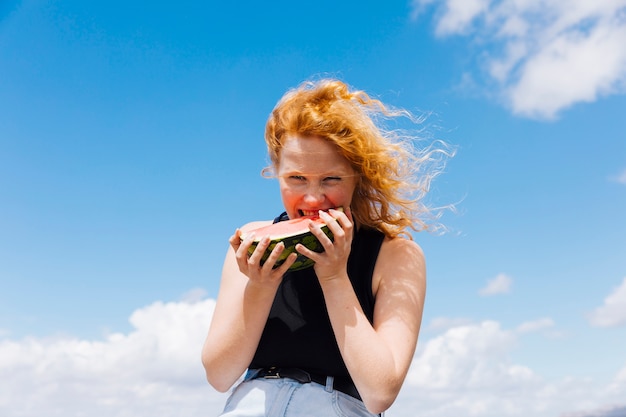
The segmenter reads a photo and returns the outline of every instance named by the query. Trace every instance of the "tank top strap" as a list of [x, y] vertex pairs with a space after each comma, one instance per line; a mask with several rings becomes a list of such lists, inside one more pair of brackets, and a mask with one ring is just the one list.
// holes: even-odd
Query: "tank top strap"
[[373, 316], [375, 300], [372, 289], [372, 284], [373, 274], [380, 249], [385, 237], [383, 233], [375, 229], [360, 227], [354, 237], [348, 264], [348, 273], [356, 294], [369, 321], [373, 324]]

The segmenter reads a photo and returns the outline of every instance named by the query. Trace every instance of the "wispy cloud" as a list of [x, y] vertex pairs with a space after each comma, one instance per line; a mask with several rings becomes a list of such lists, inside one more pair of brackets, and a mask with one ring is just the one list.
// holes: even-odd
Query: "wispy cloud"
[[479, 294], [483, 296], [489, 296], [508, 293], [510, 292], [513, 282], [512, 278], [505, 274], [500, 274], [496, 276], [496, 277], [489, 281], [485, 287], [479, 290]]
[[610, 180], [622, 184], [626, 185], [626, 170], [625, 168], [622, 172], [614, 176], [610, 177]]
[[449, 329], [454, 327], [458, 327], [463, 325], [467, 325], [471, 323], [471, 320], [467, 318], [456, 318], [440, 317], [436, 317], [431, 320], [427, 327], [428, 330], [441, 332]]
[[554, 327], [555, 324], [553, 319], [549, 318], [543, 318], [537, 320], [525, 322], [518, 326], [516, 330], [517, 332], [522, 334], [526, 333], [530, 333], [539, 331]]
[[190, 290], [183, 294], [180, 300], [181, 301], [191, 304], [199, 302], [207, 298], [208, 293], [205, 289], [201, 288], [195, 288]]
[[514, 113], [534, 118], [549, 119], [555, 118], [561, 111], [577, 103], [592, 102], [603, 96], [624, 93], [626, 89], [626, 25], [626, 0], [607, 0], [594, 2], [585, 0], [549, 0], [545, 1], [487, 0], [413, 0], [414, 16], [420, 15], [428, 6], [437, 5], [436, 20], [436, 34], [441, 37], [457, 35], [471, 37], [485, 51], [480, 55], [480, 62], [484, 64], [484, 74], [498, 85], [502, 96]]
[[626, 276], [620, 285], [613, 290], [605, 299], [603, 305], [595, 309], [589, 316], [589, 321], [593, 326], [602, 327], [612, 327], [626, 324]]

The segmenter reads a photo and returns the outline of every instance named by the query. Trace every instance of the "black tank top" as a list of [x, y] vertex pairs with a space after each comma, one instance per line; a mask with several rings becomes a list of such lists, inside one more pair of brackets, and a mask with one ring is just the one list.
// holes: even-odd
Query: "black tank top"
[[[283, 367], [300, 368], [312, 373], [327, 375], [349, 377], [348, 371], [342, 358], [331, 325], [321, 288], [313, 267], [302, 270], [286, 273], [278, 289], [265, 327], [250, 368]], [[374, 297], [372, 291], [372, 276], [377, 257], [385, 235], [377, 230], [361, 227], [355, 233], [347, 266], [349, 278], [362, 308], [369, 321], [373, 323]], [[285, 220], [285, 215], [281, 215], [275, 221]]]

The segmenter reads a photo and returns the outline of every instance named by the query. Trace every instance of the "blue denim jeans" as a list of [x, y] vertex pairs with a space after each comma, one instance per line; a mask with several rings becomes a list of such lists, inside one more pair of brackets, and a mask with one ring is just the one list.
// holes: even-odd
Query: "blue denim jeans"
[[379, 416], [368, 412], [362, 401], [341, 392], [332, 389], [332, 377], [329, 377], [327, 387], [313, 382], [304, 384], [288, 378], [272, 379], [254, 378], [254, 373], [248, 372], [243, 381], [236, 386], [227, 400], [222, 417], [300, 417], [374, 417]]

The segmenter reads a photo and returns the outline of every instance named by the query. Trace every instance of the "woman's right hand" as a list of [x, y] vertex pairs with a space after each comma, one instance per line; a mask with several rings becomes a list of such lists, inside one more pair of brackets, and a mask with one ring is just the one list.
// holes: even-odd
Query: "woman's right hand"
[[230, 237], [229, 242], [234, 251], [237, 264], [240, 271], [249, 278], [251, 284], [278, 284], [291, 265], [297, 260], [297, 253], [291, 253], [279, 267], [274, 268], [275, 263], [279, 258], [285, 248], [283, 243], [279, 242], [273, 249], [266, 261], [261, 266], [261, 260], [263, 255], [269, 246], [270, 240], [268, 236], [264, 236], [259, 242], [252, 255], [248, 255], [249, 248], [255, 239], [255, 233], [248, 233], [244, 240], [241, 239], [241, 230], [237, 229], [234, 235]]
[[[230, 246], [223, 266], [220, 287], [209, 331], [203, 349], [202, 358], [208, 381], [221, 392], [227, 391], [239, 378], [252, 361], [272, 306], [273, 301], [284, 274], [297, 258], [297, 254], [291, 254], [280, 267], [272, 268], [284, 249], [284, 245], [278, 243], [265, 263], [261, 265], [261, 257], [269, 245], [269, 239], [265, 236], [250, 257], [247, 255], [255, 236], [248, 236], [242, 241], [242, 232], [238, 229], [229, 239]], [[250, 230], [267, 222], [257, 222], [244, 226]]]

